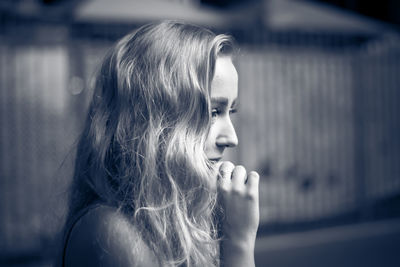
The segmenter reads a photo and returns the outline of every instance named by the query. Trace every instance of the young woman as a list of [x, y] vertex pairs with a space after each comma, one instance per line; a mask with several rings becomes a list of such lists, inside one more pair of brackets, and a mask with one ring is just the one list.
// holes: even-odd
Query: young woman
[[61, 260], [62, 266], [254, 266], [254, 247], [259, 218], [258, 199], [258, 174], [254, 172], [247, 173], [244, 167], [222, 161], [224, 150], [237, 145], [238, 141], [230, 116], [236, 109], [238, 90], [238, 76], [232, 61], [233, 47], [231, 39], [225, 35], [217, 35], [201, 27], [179, 22], [165, 21], [160, 23], [146, 25], [120, 40], [105, 59], [96, 80], [93, 97], [83, 132], [79, 143]]

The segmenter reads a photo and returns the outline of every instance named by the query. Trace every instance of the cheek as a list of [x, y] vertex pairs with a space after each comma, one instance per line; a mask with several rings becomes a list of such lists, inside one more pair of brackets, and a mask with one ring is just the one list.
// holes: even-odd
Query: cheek
[[215, 145], [216, 142], [215, 127], [212, 127], [215, 125], [211, 125], [205, 144], [205, 151], [207, 154], [207, 151], [211, 151]]

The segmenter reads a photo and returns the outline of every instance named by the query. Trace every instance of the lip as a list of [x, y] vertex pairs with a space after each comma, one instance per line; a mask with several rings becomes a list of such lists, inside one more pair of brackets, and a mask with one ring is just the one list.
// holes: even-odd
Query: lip
[[213, 158], [208, 160], [211, 161], [213, 163], [217, 163], [221, 161], [222, 159], [222, 157], [218, 157], [220, 158]]

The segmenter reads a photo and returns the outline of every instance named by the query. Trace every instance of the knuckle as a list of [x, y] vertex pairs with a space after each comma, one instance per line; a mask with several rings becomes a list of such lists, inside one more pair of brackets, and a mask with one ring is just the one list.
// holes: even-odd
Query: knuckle
[[249, 174], [249, 176], [250, 176], [254, 179], [259, 179], [260, 178], [259, 174], [255, 171], [251, 171]]
[[255, 186], [257, 186], [258, 182], [259, 184], [260, 177], [258, 173], [254, 171], [253, 171], [249, 173], [247, 177], [248, 182], [250, 179], [250, 183], [251, 183]]
[[243, 194], [242, 190], [243, 191], [240, 187], [236, 186], [233, 186], [231, 190], [232, 194], [237, 195], [241, 195]]
[[241, 196], [242, 195], [241, 191], [236, 189], [232, 189], [231, 191], [231, 195], [236, 196]]
[[225, 193], [229, 192], [229, 186], [226, 184], [220, 184], [218, 188], [220, 192]]
[[231, 173], [234, 168], [235, 167], [233, 163], [229, 161], [226, 161], [222, 163], [220, 167], [220, 172], [223, 174]]
[[230, 161], [222, 161], [224, 162], [220, 165], [223, 166], [230, 167], [234, 167], [234, 164]]
[[246, 170], [244, 166], [242, 165], [238, 165], [235, 167], [235, 171], [246, 172]]
[[229, 191], [229, 189], [225, 186], [221, 187], [220, 188], [220, 192], [224, 195], [226, 195]]
[[253, 201], [257, 199], [257, 195], [251, 192], [247, 192], [246, 196], [245, 194], [246, 199], [251, 200]]
[[238, 165], [238, 167], [237, 165], [233, 171], [235, 177], [239, 177], [243, 179], [246, 178], [246, 170], [243, 165]]

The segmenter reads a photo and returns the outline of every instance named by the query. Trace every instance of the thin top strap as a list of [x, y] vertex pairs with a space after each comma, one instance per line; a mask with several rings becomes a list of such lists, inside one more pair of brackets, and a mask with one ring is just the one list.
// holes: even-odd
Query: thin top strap
[[68, 244], [69, 239], [71, 234], [74, 227], [81, 218], [91, 210], [92, 210], [102, 205], [103, 204], [96, 202], [98, 203], [94, 203], [86, 207], [81, 210], [74, 216], [72, 220], [70, 220], [69, 224], [67, 227], [67, 231], [63, 239], [63, 247], [62, 252], [61, 263], [59, 266], [65, 267], [65, 259], [66, 251]]

